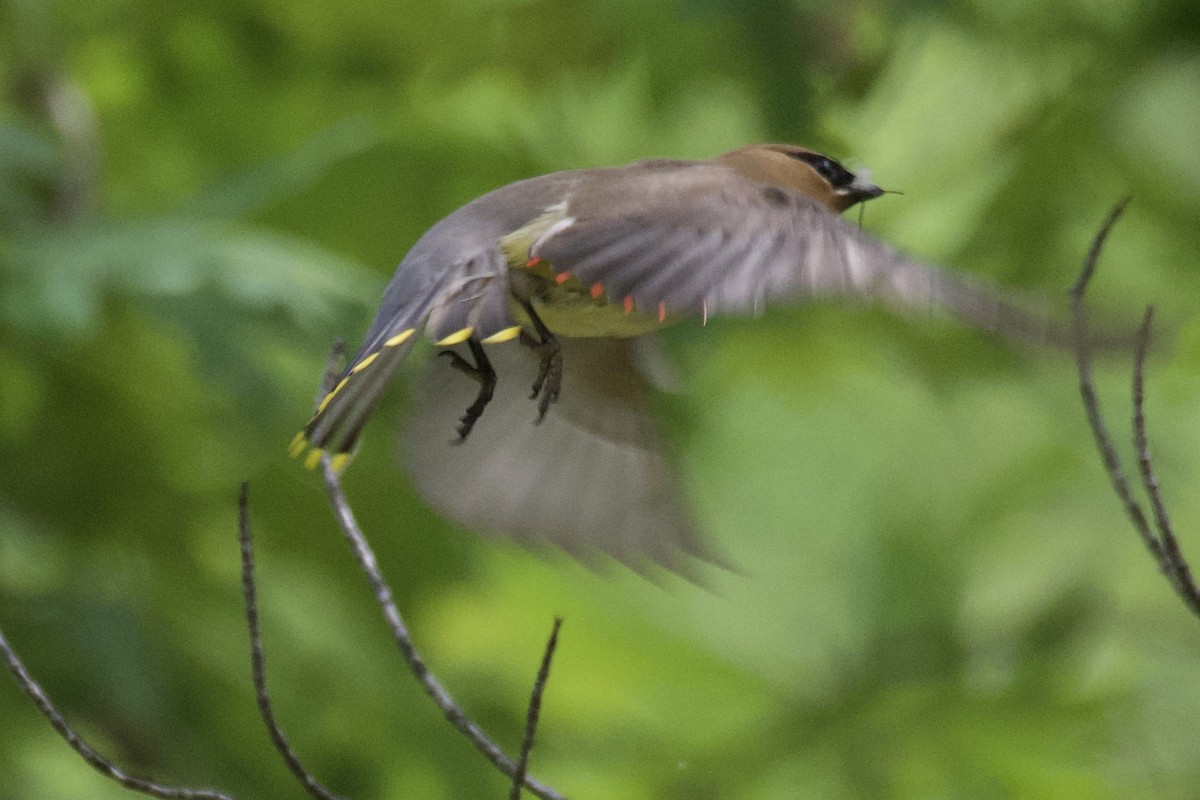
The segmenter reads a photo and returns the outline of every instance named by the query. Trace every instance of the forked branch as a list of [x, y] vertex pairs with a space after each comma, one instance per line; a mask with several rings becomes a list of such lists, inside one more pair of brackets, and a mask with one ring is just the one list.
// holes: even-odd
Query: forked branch
[[[320, 467], [335, 518], [371, 588], [402, 656], [416, 679], [451, 724], [486, 758], [517, 785], [521, 785], [543, 800], [566, 800], [557, 791], [524, 773], [528, 750], [524, 748], [521, 763], [514, 762], [454, 701], [443, 685], [431, 672], [413, 643], [407, 626], [394, 600], [394, 595], [381, 570], [374, 552], [357, 522], [340, 483], [337, 471], [333, 469], [330, 458], [327, 454], [320, 457]], [[527, 747], [532, 748], [532, 727], [536, 727], [537, 714], [551, 659], [556, 645], [559, 622], [556, 621], [543, 661], [529, 711], [533, 723], [527, 722]], [[326, 366], [323, 383], [318, 399], [332, 389], [342, 351], [340, 342], [334, 346]]]
[[1132, 387], [1132, 436], [1140, 480], [1153, 514], [1148, 514], [1135, 496], [1100, 409], [1092, 368], [1092, 353], [1086, 315], [1085, 296], [1107, 238], [1128, 203], [1127, 197], [1111, 211], [1094, 239], [1070, 294], [1075, 340], [1075, 351], [1081, 394], [1087, 418], [1111, 483], [1137, 533], [1180, 598], [1193, 614], [1200, 616], [1200, 596], [1188, 563], [1181, 550], [1166, 508], [1149, 449], [1144, 407], [1145, 397], [1145, 371], [1152, 329], [1153, 309], [1147, 308], [1135, 339]]
[[[322, 455], [320, 464], [326, 487], [337, 521], [370, 585], [401, 654], [414, 676], [451, 724], [482, 754], [507, 776], [514, 779], [519, 773], [518, 766], [454, 701], [442, 684], [430, 671], [413, 643], [407, 627], [393, 598], [393, 592], [383, 576], [374, 553], [361, 530], [349, 505], [328, 455]], [[523, 779], [525, 788], [543, 800], [565, 800], [564, 796], [526, 774]], [[552, 654], [553, 648], [548, 646], [548, 653]]]

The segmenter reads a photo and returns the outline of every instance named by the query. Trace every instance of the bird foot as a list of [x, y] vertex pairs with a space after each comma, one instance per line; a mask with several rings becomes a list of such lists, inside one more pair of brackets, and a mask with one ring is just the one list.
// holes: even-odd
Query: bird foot
[[543, 420], [551, 404], [557, 400], [561, 390], [563, 369], [561, 349], [556, 339], [551, 335], [540, 341], [524, 331], [521, 335], [521, 342], [538, 356], [540, 361], [539, 371], [531, 389], [530, 399], [538, 399], [538, 423]]
[[480, 387], [475, 399], [460, 418], [460, 423], [456, 430], [459, 437], [457, 442], [462, 443], [466, 439], [492, 399], [497, 380], [496, 375], [480, 344], [473, 340], [468, 341], [476, 363], [472, 364], [453, 350], [443, 350], [437, 355], [449, 357], [452, 367], [479, 383]]

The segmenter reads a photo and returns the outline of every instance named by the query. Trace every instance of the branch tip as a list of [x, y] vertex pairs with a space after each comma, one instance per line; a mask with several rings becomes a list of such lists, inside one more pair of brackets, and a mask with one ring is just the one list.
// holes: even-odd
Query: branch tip
[[562, 616], [555, 616], [552, 627], [532, 690], [526, 718], [525, 731], [509, 796], [510, 800], [520, 800], [521, 789], [525, 781], [528, 760], [534, 744], [535, 735], [539, 720], [543, 693], [548, 682], [550, 667], [557, 646], [558, 636], [563, 620]]
[[1100, 254], [1110, 233], [1132, 200], [1132, 195], [1127, 195], [1117, 202], [1108, 214], [1094, 238], [1087, 254], [1084, 260], [1083, 265], [1075, 283], [1070, 290], [1070, 295], [1074, 304], [1081, 303], [1088, 285], [1093, 277]]

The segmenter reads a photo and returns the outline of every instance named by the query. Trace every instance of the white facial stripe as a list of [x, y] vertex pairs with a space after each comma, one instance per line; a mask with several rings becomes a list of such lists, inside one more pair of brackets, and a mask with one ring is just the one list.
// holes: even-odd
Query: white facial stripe
[[836, 194], [841, 195], [845, 195], [853, 193], [869, 193], [877, 191], [881, 188], [871, 181], [871, 172], [868, 168], [863, 168], [852, 173], [854, 180], [848, 185], [836, 190]]

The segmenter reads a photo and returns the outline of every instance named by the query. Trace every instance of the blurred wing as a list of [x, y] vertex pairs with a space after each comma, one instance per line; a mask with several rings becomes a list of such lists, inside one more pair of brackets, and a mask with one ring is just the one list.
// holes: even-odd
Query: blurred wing
[[487, 349], [500, 380], [493, 399], [467, 440], [458, 443], [453, 432], [458, 417], [474, 397], [477, 387], [442, 359], [433, 359], [415, 389], [410, 417], [403, 426], [402, 457], [418, 491], [435, 510], [475, 531], [507, 536], [528, 543], [546, 540], [583, 559], [602, 552], [638, 570], [650, 561], [682, 573], [688, 570], [681, 554], [714, 560], [701, 546], [679, 495], [662, 440], [649, 410], [650, 388], [639, 367], [637, 347], [654, 343], [627, 339], [562, 339], [564, 381], [561, 396], [540, 424], [535, 424], [537, 412], [528, 395], [529, 382], [537, 371], [536, 357], [515, 342]]
[[599, 286], [613, 302], [660, 314], [758, 313], [770, 301], [826, 296], [845, 296], [881, 300], [903, 308], [922, 310], [945, 308], [977, 326], [1024, 338], [1043, 339], [1047, 325], [1044, 314], [1025, 312], [1000, 299], [998, 292], [946, 271], [910, 261], [800, 193], [746, 179], [720, 165], [688, 164], [626, 172], [618, 185], [600, 180], [571, 195], [555, 220], [540, 218], [537, 225], [547, 232], [532, 243], [530, 258], [545, 261], [556, 274], [567, 274], [586, 286]]
[[507, 310], [507, 263], [498, 246], [444, 265], [429, 257], [435, 254], [415, 249], [403, 262], [388, 286], [379, 311], [361, 347], [330, 391], [320, 402], [315, 414], [293, 443], [294, 456], [312, 448], [306, 463], [314, 467], [321, 453], [346, 454], [352, 452], [363, 427], [397, 368], [405, 359], [421, 331], [441, 345], [460, 342], [473, 335], [485, 340], [500, 341], [518, 334]]

